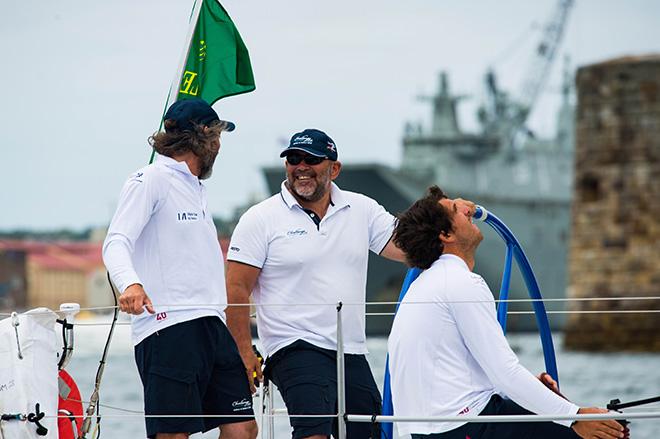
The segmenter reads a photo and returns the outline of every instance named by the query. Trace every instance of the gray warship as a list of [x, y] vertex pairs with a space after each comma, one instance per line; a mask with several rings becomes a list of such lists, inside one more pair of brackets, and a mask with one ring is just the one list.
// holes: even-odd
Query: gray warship
[[[420, 98], [432, 104], [431, 124], [406, 123], [404, 127], [402, 161], [398, 169], [379, 164], [344, 164], [337, 182], [343, 189], [364, 193], [378, 201], [392, 213], [401, 212], [424, 193], [428, 185], [437, 184], [451, 196], [461, 196], [483, 206], [504, 221], [518, 238], [532, 265], [544, 298], [565, 298], [573, 172], [575, 107], [572, 101], [572, 75], [565, 69], [562, 91], [562, 102], [557, 113], [556, 134], [549, 138], [539, 138], [527, 126], [527, 119], [544, 85], [564, 28], [571, 1], [562, 0], [546, 27], [518, 99], [498, 87], [496, 74], [490, 69], [485, 76], [486, 98], [477, 111], [478, 128], [472, 132], [464, 131], [457, 116], [457, 105], [462, 97], [451, 94], [448, 75], [440, 72], [436, 94]], [[405, 273], [405, 267], [372, 255], [368, 277], [368, 301], [396, 301]], [[505, 244], [488, 225], [483, 225], [484, 240], [478, 250], [475, 270], [483, 275], [493, 292], [498, 295], [504, 263]], [[529, 303], [511, 303], [507, 327], [512, 330], [533, 330], [536, 326]], [[263, 169], [270, 194], [278, 193], [283, 176], [280, 166]], [[371, 333], [388, 333], [392, 317], [375, 317], [367, 320], [367, 330]], [[527, 298], [527, 292], [519, 272], [514, 268], [509, 298]], [[550, 315], [550, 324], [555, 328], [561, 328], [564, 320], [561, 315]], [[392, 307], [370, 306], [367, 311], [374, 313], [392, 311]], [[549, 303], [548, 309], [563, 309], [563, 304]]]

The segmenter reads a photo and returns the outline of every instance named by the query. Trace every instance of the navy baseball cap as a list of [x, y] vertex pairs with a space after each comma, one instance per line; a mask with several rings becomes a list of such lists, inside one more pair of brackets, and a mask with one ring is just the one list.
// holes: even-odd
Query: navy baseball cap
[[325, 132], [315, 129], [307, 129], [303, 131], [295, 134], [291, 138], [289, 145], [280, 155], [280, 157], [285, 157], [293, 151], [302, 151], [318, 157], [324, 157], [330, 160], [336, 161], [338, 156], [336, 146], [333, 140]]
[[233, 131], [235, 128], [235, 123], [227, 121], [221, 121], [218, 115], [212, 107], [204, 100], [197, 98], [180, 100], [171, 105], [164, 116], [164, 120], [172, 120], [176, 122], [175, 126], [168, 129], [166, 126], [166, 132], [179, 131], [192, 131], [194, 128], [194, 124], [209, 126], [212, 123], [217, 121], [226, 123], [225, 131]]

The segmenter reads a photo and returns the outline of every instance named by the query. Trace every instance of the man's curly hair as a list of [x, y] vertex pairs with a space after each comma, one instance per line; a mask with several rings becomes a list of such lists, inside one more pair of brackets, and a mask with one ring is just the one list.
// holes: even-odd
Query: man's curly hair
[[172, 157], [191, 151], [196, 155], [201, 157], [205, 155], [212, 141], [218, 138], [223, 130], [227, 127], [225, 122], [214, 122], [205, 130], [206, 126], [195, 124], [193, 131], [182, 131], [176, 130], [176, 121], [167, 119], [164, 123], [165, 128], [171, 131], [169, 132], [164, 131], [156, 133], [149, 137], [149, 143], [159, 154]]
[[425, 197], [420, 199], [404, 212], [398, 216], [398, 222], [394, 232], [394, 242], [400, 249], [404, 251], [409, 265], [425, 269], [429, 268], [443, 253], [444, 245], [439, 239], [440, 233], [449, 233], [453, 230], [451, 221], [453, 214], [441, 205], [439, 201], [448, 197], [438, 186], [434, 185], [429, 188]]

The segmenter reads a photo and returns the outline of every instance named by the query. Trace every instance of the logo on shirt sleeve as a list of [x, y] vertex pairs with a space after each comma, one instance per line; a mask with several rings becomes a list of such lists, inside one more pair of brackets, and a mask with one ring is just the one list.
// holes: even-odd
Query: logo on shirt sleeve
[[479, 275], [475, 273], [470, 273], [470, 276], [475, 283], [476, 284], [486, 288], [489, 288], [487, 284], [483, 278]]

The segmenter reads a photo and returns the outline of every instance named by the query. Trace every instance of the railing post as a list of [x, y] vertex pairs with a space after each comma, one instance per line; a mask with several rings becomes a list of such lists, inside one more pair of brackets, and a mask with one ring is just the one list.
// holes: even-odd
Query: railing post
[[345, 417], [346, 413], [345, 392], [345, 381], [344, 358], [342, 323], [342, 315], [341, 311], [343, 305], [341, 301], [337, 305], [337, 386], [337, 396], [338, 418], [338, 439], [346, 439], [346, 421]]
[[272, 383], [268, 380], [267, 388], [267, 392], [266, 399], [268, 408], [267, 412], [268, 416], [266, 421], [268, 426], [267, 433], [267, 439], [274, 439], [274, 407], [274, 403], [273, 390]]
[[254, 395], [253, 398], [253, 406], [255, 417], [258, 427], [258, 433], [260, 438], [264, 438], [265, 424], [265, 413], [266, 409], [265, 400], [265, 382], [261, 386], [257, 387], [257, 393], [256, 395], [258, 411], [254, 404]]

